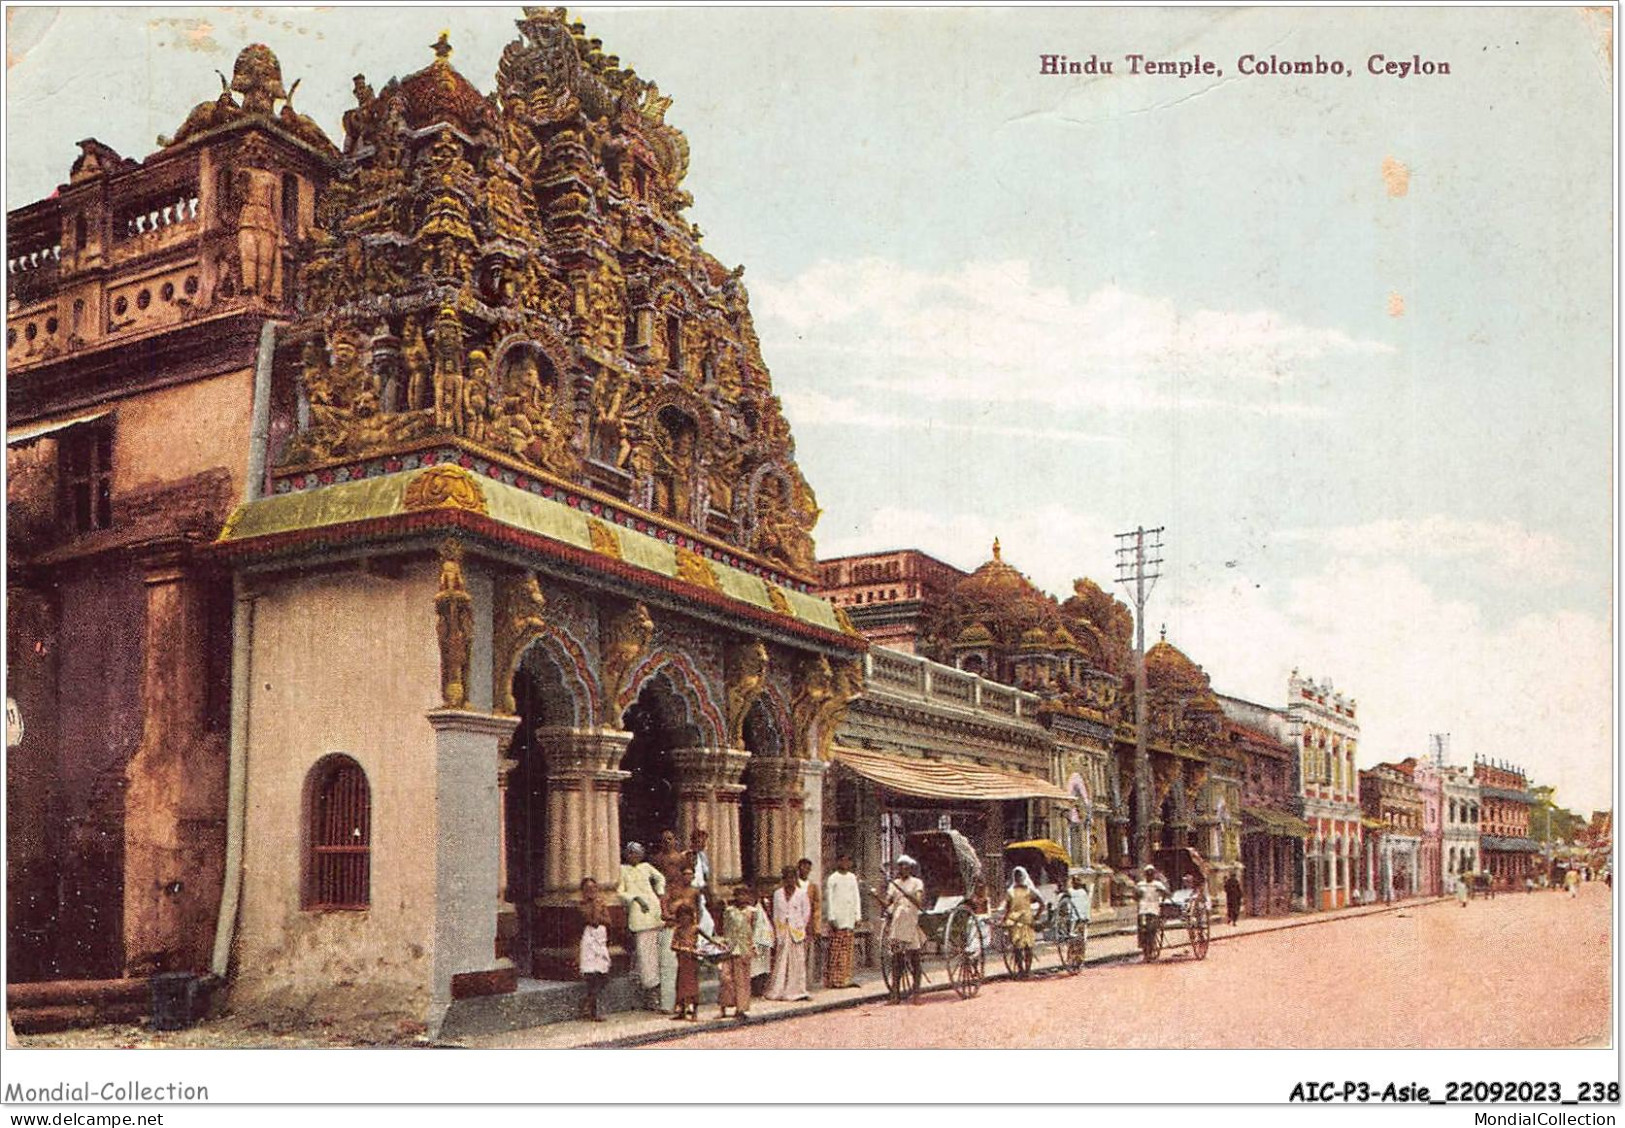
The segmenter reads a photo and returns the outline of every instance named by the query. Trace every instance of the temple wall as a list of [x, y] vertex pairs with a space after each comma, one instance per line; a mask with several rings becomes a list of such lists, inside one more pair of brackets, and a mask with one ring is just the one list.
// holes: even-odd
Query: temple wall
[[[340, 1019], [359, 1014], [396, 1014], [415, 1022], [426, 1012], [434, 992], [436, 872], [439, 830], [436, 803], [437, 739], [425, 715], [440, 702], [435, 610], [437, 565], [429, 560], [409, 566], [397, 579], [350, 570], [268, 584], [255, 602], [249, 695], [249, 792], [244, 886], [232, 1006], [295, 1013], [308, 1019]], [[305, 911], [300, 907], [306, 777], [313, 765], [329, 753], [345, 753], [366, 771], [371, 801], [371, 906], [363, 911]]]

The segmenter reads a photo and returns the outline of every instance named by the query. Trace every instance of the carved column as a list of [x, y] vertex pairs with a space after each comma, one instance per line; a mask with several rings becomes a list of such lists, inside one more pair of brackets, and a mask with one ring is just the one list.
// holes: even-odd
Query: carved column
[[543, 755], [547, 784], [546, 834], [549, 848], [545, 856], [544, 884], [548, 896], [573, 894], [583, 877], [589, 876], [613, 886], [618, 879], [620, 846], [619, 807], [621, 783], [631, 774], [618, 769], [632, 734], [612, 729], [580, 730], [563, 727], [541, 727], [536, 732], [536, 745]]
[[745, 790], [740, 780], [751, 758], [748, 752], [736, 749], [693, 747], [673, 750], [670, 754], [675, 765], [678, 806], [676, 826], [680, 842], [687, 844], [696, 828], [705, 828], [709, 836], [708, 850], [716, 881], [724, 884], [736, 881], [742, 876], [739, 807], [740, 796]]
[[802, 760], [788, 757], [759, 757], [751, 757], [747, 771], [749, 799], [754, 817], [754, 843], [757, 874], [748, 876], [776, 876], [784, 866], [793, 865], [801, 855], [803, 824]]

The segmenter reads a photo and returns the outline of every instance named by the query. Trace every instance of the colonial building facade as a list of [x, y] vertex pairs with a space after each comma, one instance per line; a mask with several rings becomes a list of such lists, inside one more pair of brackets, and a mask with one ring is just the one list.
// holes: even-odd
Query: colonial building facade
[[1228, 735], [1239, 754], [1242, 767], [1241, 812], [1241, 863], [1245, 911], [1250, 915], [1278, 915], [1290, 912], [1296, 891], [1300, 888], [1304, 843], [1310, 828], [1298, 815], [1299, 787], [1297, 780], [1298, 758], [1291, 744], [1283, 711], [1220, 693], [1219, 700], [1226, 714]]
[[1518, 886], [1536, 870], [1535, 858], [1541, 850], [1530, 837], [1530, 812], [1534, 799], [1530, 792], [1527, 777], [1521, 768], [1502, 762], [1475, 758], [1472, 775], [1480, 796], [1479, 818], [1482, 870], [1490, 874], [1497, 883], [1506, 886]]
[[1395, 764], [1381, 764], [1359, 773], [1359, 787], [1367, 830], [1362, 858], [1363, 887], [1368, 894], [1386, 902], [1414, 896], [1422, 891], [1421, 859], [1424, 813], [1422, 790], [1413, 782], [1410, 772]]
[[1355, 700], [1335, 691], [1329, 681], [1318, 683], [1293, 672], [1289, 680], [1286, 710], [1289, 733], [1299, 758], [1301, 814], [1312, 830], [1305, 846], [1305, 862], [1299, 896], [1304, 907], [1326, 909], [1348, 905], [1363, 847], [1356, 755], [1359, 735]]

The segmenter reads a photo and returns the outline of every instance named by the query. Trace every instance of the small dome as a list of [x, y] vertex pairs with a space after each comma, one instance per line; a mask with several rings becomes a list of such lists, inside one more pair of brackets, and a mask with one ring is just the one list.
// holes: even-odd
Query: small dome
[[991, 644], [994, 640], [993, 636], [986, 626], [980, 623], [973, 623], [962, 631], [956, 641], [956, 646], [963, 647], [985, 646]]
[[1066, 626], [1062, 625], [1057, 627], [1050, 637], [1050, 644], [1055, 650], [1074, 652], [1080, 649], [1076, 639]]
[[1020, 648], [1025, 651], [1041, 651], [1049, 649], [1049, 636], [1041, 627], [1034, 627], [1022, 632]]
[[402, 80], [400, 86], [405, 118], [410, 128], [417, 129], [439, 123], [450, 123], [468, 132], [487, 122], [490, 114], [489, 104], [476, 88], [449, 63], [452, 50], [447, 33], [443, 32], [433, 47], [437, 57], [434, 63]]

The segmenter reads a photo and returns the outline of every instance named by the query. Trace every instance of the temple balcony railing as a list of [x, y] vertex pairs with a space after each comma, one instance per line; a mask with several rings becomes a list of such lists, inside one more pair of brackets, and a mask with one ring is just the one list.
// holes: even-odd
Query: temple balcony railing
[[878, 691], [995, 715], [1003, 719], [1035, 720], [1043, 700], [1039, 695], [995, 682], [929, 659], [880, 646], [872, 646], [863, 659], [866, 684]]

